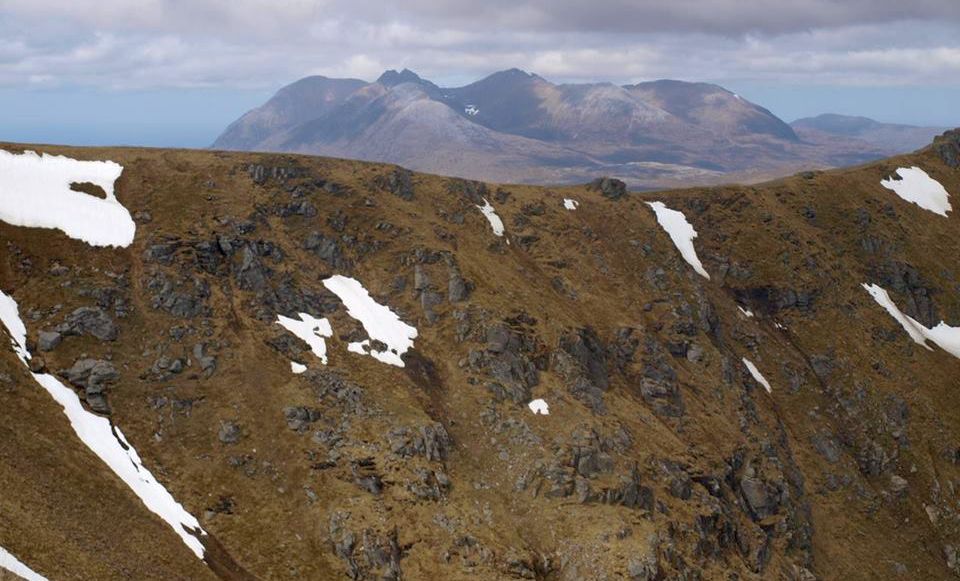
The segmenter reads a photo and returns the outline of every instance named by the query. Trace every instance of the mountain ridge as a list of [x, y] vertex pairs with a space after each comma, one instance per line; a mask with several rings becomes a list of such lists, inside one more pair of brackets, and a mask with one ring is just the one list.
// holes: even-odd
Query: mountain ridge
[[[420, 171], [496, 181], [556, 184], [582, 182], [609, 174], [642, 189], [723, 181], [754, 181], [802, 169], [860, 162], [881, 157], [881, 149], [863, 140], [818, 135], [818, 139], [801, 140], [792, 127], [765, 109], [716, 84], [663, 80], [620, 86], [610, 83], [554, 84], [540, 76], [517, 69], [503, 70], [461, 87], [442, 88], [409, 70], [383, 72], [378, 80], [357, 88], [355, 84], [338, 86], [340, 91], [314, 109], [306, 98], [296, 117], [277, 112], [297, 89], [292, 85], [262, 106], [245, 114], [213, 143], [214, 149], [282, 151], [318, 154], [395, 163]], [[450, 110], [415, 102], [404, 85], [417, 86], [426, 98]], [[405, 118], [404, 141], [388, 133], [393, 117]], [[345, 134], [343, 119], [354, 119], [370, 131]], [[430, 150], [450, 152], [455, 148], [461, 153], [454, 157], [431, 158]], [[493, 132], [466, 130], [463, 121]], [[417, 108], [403, 114], [399, 110], [407, 105]], [[405, 91], [402, 96], [388, 97], [393, 91]], [[388, 141], [395, 144], [391, 149], [381, 145]], [[363, 119], [355, 117], [364, 108]]]
[[880, 122], [866, 117], [825, 113], [814, 117], [808, 117], [795, 120], [789, 125], [811, 140], [820, 140], [832, 137], [836, 138], [858, 140], [879, 148], [889, 156], [906, 150], [919, 149], [929, 142], [937, 135], [946, 131], [947, 127], [925, 127], [902, 124]]

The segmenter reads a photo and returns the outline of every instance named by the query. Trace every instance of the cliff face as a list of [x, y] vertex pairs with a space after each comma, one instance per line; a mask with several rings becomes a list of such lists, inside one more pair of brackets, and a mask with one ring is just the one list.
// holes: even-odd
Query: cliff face
[[[68, 212], [50, 229], [11, 225], [20, 190], [0, 180], [0, 279], [7, 331], [22, 320], [26, 339], [0, 351], [0, 547], [48, 579], [306, 578], [506, 579], [949, 578], [957, 573], [960, 418], [956, 326], [960, 326], [958, 220], [943, 194], [960, 192], [957, 138], [947, 136], [923, 151], [853, 169], [802, 174], [767, 184], [628, 194], [613, 180], [566, 188], [498, 185], [416, 174], [392, 166], [302, 156], [162, 150], [42, 148], [78, 160], [112, 160], [124, 168], [118, 179], [68, 195], [115, 199], [136, 223], [133, 240], [96, 246], [70, 229]], [[183, 509], [180, 520], [154, 510], [72, 423], [100, 418], [122, 432], [110, 449], [132, 454]], [[80, 403], [69, 419], [53, 396]], [[176, 529], [192, 515], [203, 532]], [[190, 551], [192, 538], [200, 539], [202, 560]]]

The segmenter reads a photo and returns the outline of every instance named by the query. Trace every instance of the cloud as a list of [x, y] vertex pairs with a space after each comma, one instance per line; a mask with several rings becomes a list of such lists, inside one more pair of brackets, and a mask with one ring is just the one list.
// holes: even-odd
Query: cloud
[[113, 0], [0, 0], [0, 86], [88, 86], [113, 89], [200, 87], [275, 87], [310, 73], [373, 79], [384, 68], [408, 67], [442, 83], [464, 82], [502, 68], [518, 66], [556, 80], [607, 80], [624, 83], [662, 77], [716, 81], [774, 81], [783, 83], [868, 85], [957, 84], [960, 49], [960, 3], [955, 0], [791, 0], [593, 0], [489, 0], [485, 1], [411, 0], [389, 4], [372, 0]]

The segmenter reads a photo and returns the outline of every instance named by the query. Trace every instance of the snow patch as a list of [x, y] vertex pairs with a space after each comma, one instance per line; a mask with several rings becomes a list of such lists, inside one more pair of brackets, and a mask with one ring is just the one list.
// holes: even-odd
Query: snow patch
[[[298, 313], [300, 320], [298, 320], [279, 315], [276, 322], [308, 344], [313, 352], [325, 366], [327, 364], [326, 347], [324, 338], [332, 337], [333, 332], [329, 321], [325, 318], [317, 319], [306, 313]], [[294, 373], [298, 373], [294, 368]]]
[[[197, 557], [203, 559], [205, 549], [197, 536], [206, 534], [195, 517], [185, 510], [162, 484], [158, 482], [143, 464], [137, 452], [125, 438], [119, 428], [111, 425], [110, 421], [86, 410], [75, 392], [61, 383], [55, 376], [48, 374], [30, 373], [33, 377], [61, 406], [77, 436], [137, 495], [148, 509], [162, 518], [174, 530]], [[31, 355], [26, 348], [26, 331], [14, 299], [0, 291], [0, 319], [9, 333], [17, 356], [27, 365]]]
[[745, 316], [749, 318], [750, 318], [754, 317], [754, 313], [751, 311], [747, 309], [745, 309], [739, 306], [737, 306], [738, 310]]
[[307, 366], [294, 361], [290, 361], [292, 373], [297, 374], [302, 374], [307, 370]]
[[709, 280], [710, 276], [703, 267], [697, 255], [692, 241], [698, 236], [697, 232], [687, 220], [682, 212], [670, 209], [660, 201], [646, 203], [654, 210], [659, 224], [668, 234], [684, 259], [692, 266], [697, 273]]
[[0, 546], [0, 570], [6, 570], [22, 578], [27, 581], [47, 581], [47, 579], [32, 570], [10, 553]]
[[[0, 150], [0, 220], [18, 226], [58, 229], [70, 237], [81, 240], [93, 246], [129, 246], [133, 241], [136, 227], [128, 210], [117, 201], [114, 192], [114, 184], [123, 171], [123, 166], [111, 161], [80, 161], [63, 156], [40, 154], [32, 151], [16, 154]], [[105, 199], [69, 189], [72, 183], [91, 183], [102, 188], [106, 195]]]
[[476, 116], [479, 112], [479, 108], [473, 105], [469, 105], [465, 107], [464, 112], [469, 116]]
[[579, 202], [573, 199], [565, 198], [564, 201], [564, 205], [565, 209], [570, 210], [575, 210], [579, 207]]
[[501, 219], [497, 214], [493, 206], [484, 197], [484, 206], [476, 206], [483, 214], [487, 219], [490, 224], [494, 234], [499, 237], [502, 237], [504, 233], [504, 225]]
[[528, 408], [536, 415], [549, 415], [549, 406], [547, 402], [543, 399], [535, 399], [528, 403]]
[[742, 358], [742, 361], [754, 380], [761, 384], [769, 393], [773, 393], [771, 387], [767, 380], [763, 376], [755, 365], [751, 361], [746, 358]]
[[925, 171], [918, 167], [898, 168], [895, 172], [901, 179], [889, 179], [880, 181], [882, 186], [894, 192], [900, 197], [925, 209], [945, 217], [952, 208], [949, 202], [949, 194], [941, 184], [929, 176]]
[[[347, 309], [347, 314], [361, 323], [370, 339], [360, 342], [353, 342], [348, 345], [348, 351], [369, 355], [382, 362], [404, 368], [401, 356], [414, 345], [413, 341], [418, 335], [417, 329], [405, 323], [388, 307], [377, 303], [358, 280], [340, 275], [335, 275], [323, 281], [324, 286], [339, 297]], [[373, 350], [370, 346], [370, 340], [382, 342], [388, 347], [382, 351]]]
[[927, 328], [922, 324], [901, 312], [889, 296], [888, 292], [876, 284], [869, 285], [863, 282], [862, 286], [874, 299], [882, 307], [897, 321], [908, 334], [914, 342], [932, 351], [932, 348], [927, 344], [928, 340], [933, 342], [947, 352], [960, 359], [960, 327], [951, 327], [942, 321], [935, 327], [931, 329]]

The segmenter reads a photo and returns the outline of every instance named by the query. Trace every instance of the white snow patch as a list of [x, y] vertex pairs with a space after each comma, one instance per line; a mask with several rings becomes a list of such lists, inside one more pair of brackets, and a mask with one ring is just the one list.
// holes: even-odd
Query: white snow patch
[[[178, 503], [164, 486], [158, 482], [143, 464], [137, 452], [125, 438], [119, 428], [111, 425], [110, 421], [86, 410], [75, 392], [61, 383], [54, 375], [31, 373], [33, 377], [62, 407], [76, 434], [141, 500], [147, 508], [168, 523], [198, 558], [203, 559], [204, 549], [197, 535], [206, 535], [198, 521]], [[0, 320], [7, 329], [14, 344], [14, 351], [26, 365], [30, 357], [26, 347], [25, 325], [19, 315], [17, 304], [13, 298], [0, 291]]]
[[0, 320], [8, 330], [13, 349], [17, 356], [26, 364], [30, 356], [26, 348], [26, 329], [22, 320], [19, 315], [18, 306], [15, 300], [11, 297], [0, 291]]
[[4, 569], [22, 578], [27, 581], [47, 581], [47, 579], [32, 570], [10, 553], [0, 546], [0, 569]]
[[565, 198], [564, 201], [564, 205], [565, 209], [570, 210], [575, 210], [579, 207], [579, 202], [573, 199]]
[[767, 380], [766, 380], [755, 365], [751, 361], [746, 358], [742, 358], [742, 361], [750, 373], [752, 377], [766, 389], [768, 393], [772, 393], [771, 387]]
[[[39, 154], [32, 151], [16, 154], [0, 150], [0, 220], [18, 226], [59, 229], [72, 238], [81, 240], [93, 246], [129, 246], [133, 241], [136, 227], [128, 210], [117, 201], [114, 192], [114, 184], [123, 171], [122, 166], [112, 161], [81, 161], [62, 156]], [[71, 184], [87, 182], [100, 186], [106, 195], [106, 199], [71, 190]]]
[[529, 409], [536, 415], [549, 415], [549, 406], [547, 402], [543, 399], [535, 399], [528, 403]]
[[497, 214], [493, 206], [484, 197], [484, 206], [477, 206], [488, 220], [495, 235], [499, 237], [503, 236], [504, 232], [504, 225], [501, 219]]
[[307, 370], [307, 366], [294, 361], [290, 361], [292, 373], [297, 374], [302, 374]]
[[321, 361], [325, 365], [327, 364], [326, 347], [324, 338], [332, 337], [332, 327], [326, 318], [317, 319], [306, 313], [298, 313], [300, 320], [289, 318], [279, 314], [276, 322], [285, 328], [309, 345], [312, 351]]
[[890, 179], [881, 181], [882, 186], [893, 191], [900, 197], [925, 209], [945, 217], [952, 208], [949, 202], [949, 194], [941, 184], [929, 176], [925, 171], [918, 167], [900, 168], [895, 172], [901, 179]]
[[667, 232], [684, 259], [692, 266], [697, 273], [709, 280], [710, 276], [703, 267], [697, 255], [692, 241], [698, 236], [697, 232], [687, 220], [682, 212], [670, 209], [665, 204], [659, 202], [646, 202], [654, 211], [661, 227]]
[[401, 356], [414, 345], [413, 341], [418, 335], [417, 329], [405, 323], [388, 307], [377, 303], [358, 280], [340, 275], [335, 275], [323, 281], [324, 286], [339, 297], [347, 309], [347, 314], [361, 323], [370, 339], [380, 341], [386, 345], [387, 349], [383, 351], [370, 350], [370, 340], [348, 344], [348, 350], [356, 353], [367, 354], [382, 362], [404, 368]]
[[739, 306], [737, 306], [738, 310], [745, 316], [749, 318], [750, 318], [754, 317], [754, 313], [751, 311], [747, 309], [745, 309]]
[[479, 112], [479, 108], [473, 105], [469, 105], [465, 107], [464, 111], [467, 115], [472, 116], [476, 116]]
[[931, 329], [927, 328], [922, 324], [901, 312], [883, 288], [875, 284], [869, 285], [863, 282], [862, 286], [874, 299], [880, 305], [894, 318], [898, 321], [914, 342], [932, 350], [927, 341], [932, 341], [948, 353], [960, 358], [960, 327], [951, 327], [942, 321], [935, 327]]

